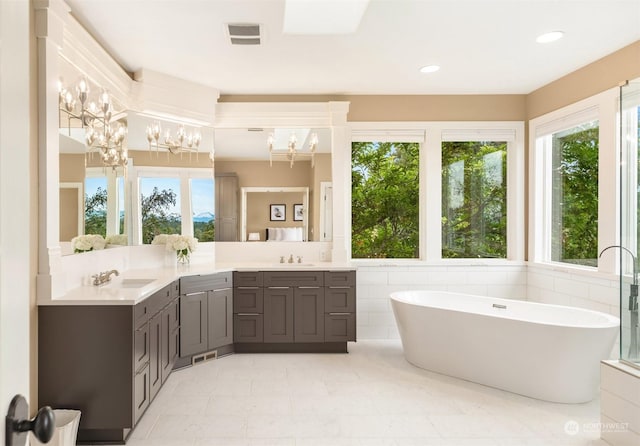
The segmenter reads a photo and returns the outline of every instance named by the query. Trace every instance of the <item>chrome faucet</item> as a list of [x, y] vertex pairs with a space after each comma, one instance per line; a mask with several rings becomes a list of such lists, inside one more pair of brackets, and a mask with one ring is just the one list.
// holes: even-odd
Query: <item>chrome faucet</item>
[[297, 256], [297, 263], [300, 263], [298, 264], [302, 263], [302, 256]]
[[633, 282], [630, 286], [629, 306], [629, 310], [634, 311], [638, 311], [638, 304], [637, 300], [638, 294], [638, 269], [637, 258], [630, 250], [623, 246], [619, 245], [612, 245], [604, 248], [599, 254], [599, 258], [601, 258], [604, 252], [612, 248], [618, 248], [628, 253], [632, 257], [633, 261]]
[[92, 279], [93, 277], [93, 285], [97, 286], [102, 284], [111, 280], [111, 275], [114, 274], [119, 277], [119, 271], [115, 269], [107, 271], [105, 271], [91, 276]]
[[630, 311], [630, 335], [629, 356], [633, 358], [638, 358], [638, 335], [637, 331], [638, 327], [638, 269], [637, 258], [630, 250], [623, 246], [619, 245], [612, 245], [603, 249], [600, 253], [599, 258], [607, 250], [611, 248], [618, 248], [627, 252], [633, 258], [633, 282], [630, 286], [628, 306], [628, 310]]
[[294, 259], [292, 254], [291, 254], [288, 260], [288, 263], [294, 263]]

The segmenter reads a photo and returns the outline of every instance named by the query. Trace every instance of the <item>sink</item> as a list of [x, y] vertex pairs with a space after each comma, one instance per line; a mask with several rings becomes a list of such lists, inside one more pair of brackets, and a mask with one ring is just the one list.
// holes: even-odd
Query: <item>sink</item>
[[299, 263], [295, 262], [297, 263], [277, 263], [273, 265], [275, 266], [285, 268], [306, 267], [316, 266], [316, 264], [312, 263]]
[[155, 278], [130, 278], [126, 279], [123, 279], [120, 281], [110, 284], [111, 287], [126, 288], [140, 288], [145, 286], [155, 281]]

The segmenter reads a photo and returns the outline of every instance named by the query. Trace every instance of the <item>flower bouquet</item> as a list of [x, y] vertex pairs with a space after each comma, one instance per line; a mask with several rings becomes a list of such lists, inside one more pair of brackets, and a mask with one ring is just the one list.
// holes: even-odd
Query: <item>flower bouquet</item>
[[176, 234], [159, 234], [153, 238], [152, 244], [165, 244], [168, 251], [175, 251], [179, 263], [189, 263], [190, 259], [190, 255], [197, 247], [198, 239], [193, 237]]
[[102, 236], [98, 234], [87, 234], [85, 235], [81, 235], [74, 237], [71, 241], [72, 246], [74, 250], [74, 253], [82, 253], [95, 250], [104, 249], [106, 242]]
[[116, 245], [128, 245], [128, 238], [126, 234], [120, 234], [118, 235], [111, 235], [107, 236], [105, 240], [107, 244]]

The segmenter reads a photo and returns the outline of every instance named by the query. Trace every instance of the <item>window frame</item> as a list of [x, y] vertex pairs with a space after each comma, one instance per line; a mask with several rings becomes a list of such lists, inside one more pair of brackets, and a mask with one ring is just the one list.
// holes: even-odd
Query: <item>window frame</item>
[[212, 179], [214, 182], [214, 194], [215, 192], [215, 181], [213, 169], [209, 168], [188, 168], [145, 166], [136, 166], [131, 168], [132, 210], [133, 244], [136, 245], [142, 244], [142, 235], [140, 189], [140, 178], [175, 178], [179, 179], [180, 185], [180, 197], [181, 231], [182, 235], [193, 236], [193, 220], [191, 198], [191, 179], [200, 178]]
[[[417, 142], [415, 138], [422, 135], [424, 139], [420, 144], [419, 195], [419, 259], [354, 259], [351, 255], [351, 221], [349, 217], [346, 233], [349, 259], [353, 262], [364, 266], [383, 265], [422, 264], [502, 264], [514, 262], [524, 262], [525, 230], [524, 197], [525, 178], [524, 121], [444, 121], [442, 122], [364, 122], [350, 123], [351, 136], [349, 146], [354, 141], [373, 141]], [[507, 142], [507, 259], [470, 258], [456, 259], [442, 259], [442, 145], [443, 139], [452, 135], [475, 141], [490, 140], [512, 134], [512, 140]], [[348, 215], [351, 215], [350, 176], [348, 185], [349, 195], [346, 203]], [[414, 137], [407, 141], [401, 140], [407, 138]]]
[[543, 265], [568, 271], [615, 274], [617, 259], [615, 255], [598, 258], [597, 267], [585, 266], [551, 260], [551, 176], [548, 171], [550, 150], [549, 144], [553, 134], [597, 119], [599, 126], [598, 184], [598, 254], [606, 246], [617, 244], [619, 223], [619, 199], [620, 195], [619, 174], [619, 159], [617, 123], [618, 90], [614, 88], [533, 119], [529, 123], [529, 263]]

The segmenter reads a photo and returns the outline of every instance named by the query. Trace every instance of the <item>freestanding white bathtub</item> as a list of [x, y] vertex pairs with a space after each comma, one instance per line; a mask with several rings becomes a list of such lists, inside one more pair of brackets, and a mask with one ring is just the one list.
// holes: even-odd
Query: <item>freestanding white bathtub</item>
[[565, 403], [583, 403], [593, 399], [599, 384], [599, 361], [608, 358], [618, 333], [619, 319], [611, 315], [577, 308], [438, 291], [404, 291], [391, 293], [391, 302], [401, 338], [405, 357], [409, 362], [421, 368], [546, 401]]

